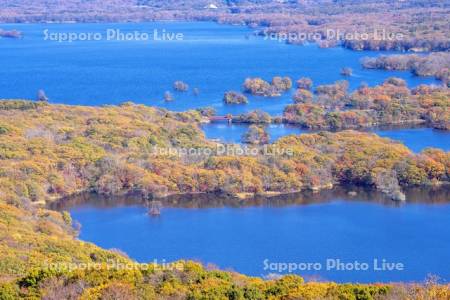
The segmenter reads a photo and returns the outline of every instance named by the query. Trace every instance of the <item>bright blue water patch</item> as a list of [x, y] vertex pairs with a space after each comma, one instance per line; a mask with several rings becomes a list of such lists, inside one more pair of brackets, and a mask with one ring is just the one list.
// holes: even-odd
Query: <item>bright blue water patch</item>
[[[291, 96], [292, 91], [278, 98], [265, 98], [251, 97], [248, 105], [224, 105], [221, 100], [226, 90], [240, 90], [245, 77], [261, 77], [269, 81], [275, 75], [289, 76], [295, 80], [303, 76], [311, 77], [316, 84], [330, 83], [342, 79], [348, 79], [353, 90], [363, 81], [373, 86], [382, 82], [389, 76], [403, 77], [411, 87], [423, 83], [435, 83], [435, 79], [415, 77], [409, 72], [366, 70], [361, 67], [359, 61], [363, 56], [377, 56], [379, 52], [360, 52], [347, 50], [342, 48], [324, 49], [311, 45], [301, 47], [255, 37], [250, 29], [244, 27], [221, 25], [208, 22], [157, 22], [153, 23], [99, 24], [2, 24], [3, 29], [18, 29], [24, 33], [24, 39], [0, 39], [0, 54], [2, 61], [0, 72], [0, 98], [35, 98], [38, 89], [44, 89], [51, 102], [82, 105], [116, 104], [129, 100], [179, 111], [205, 106], [214, 106], [219, 112], [236, 114], [260, 108], [273, 114], [280, 114], [286, 105], [292, 103]], [[106, 36], [107, 29], [118, 29], [125, 33], [136, 31], [152, 36], [154, 30], [184, 34], [184, 41], [107, 41]], [[81, 33], [102, 34], [103, 40], [64, 42], [44, 40], [46, 29], [48, 34], [61, 33]], [[163, 101], [164, 91], [171, 90], [174, 80], [184, 80], [192, 88], [196, 87], [201, 91], [197, 97], [193, 95], [192, 90], [186, 93], [173, 93], [175, 101], [167, 103]], [[341, 68], [347, 66], [354, 70], [354, 76], [345, 78], [340, 75]]]
[[[445, 151], [450, 151], [450, 132], [428, 128], [414, 128], [410, 129], [404, 128], [398, 128], [394, 129], [375, 129], [370, 131], [379, 135], [402, 143], [414, 152], [419, 152], [429, 147], [439, 148]], [[217, 123], [210, 123], [202, 125], [202, 129], [205, 133], [206, 137], [210, 139], [217, 139], [222, 142], [231, 143], [241, 143], [241, 136], [248, 130], [249, 124], [232, 124], [230, 125], [225, 122], [219, 122]], [[293, 134], [310, 133], [315, 131], [302, 130], [298, 127], [292, 125], [278, 124], [271, 124], [266, 127], [266, 131], [270, 134], [271, 143], [284, 136]]]
[[[249, 125], [247, 124], [228, 124], [225, 122], [219, 122], [217, 123], [210, 123], [202, 125], [201, 128], [204, 132], [206, 137], [210, 139], [216, 139], [222, 142], [227, 143], [241, 143], [241, 139], [242, 135], [246, 133], [248, 129]], [[272, 124], [265, 127], [270, 137], [270, 142], [273, 142], [284, 136], [309, 132], [308, 130], [303, 130], [298, 127], [285, 124]]]
[[402, 142], [403, 143], [414, 152], [419, 152], [426, 148], [432, 147], [435, 148], [439, 148], [445, 151], [450, 151], [450, 132], [448, 131], [439, 130], [428, 128], [414, 128], [412, 129], [402, 129], [380, 130], [373, 130], [373, 132], [383, 137], [385, 137]]
[[[368, 202], [342, 201], [337, 199], [333, 202], [299, 206], [275, 207], [219, 208], [199, 209], [165, 208], [159, 218], [148, 217], [143, 206], [126, 206], [111, 208], [97, 208], [90, 206], [82, 206], [71, 210], [74, 219], [82, 223], [81, 239], [93, 242], [104, 248], [119, 248], [140, 262], [186, 259], [195, 259], [205, 263], [213, 263], [222, 268], [230, 268], [249, 275], [264, 276], [277, 271], [264, 269], [264, 261], [284, 263], [320, 263], [323, 269], [297, 272], [303, 276], [342, 282], [421, 281], [430, 273], [438, 275], [445, 280], [450, 279], [448, 264], [450, 260], [450, 204], [407, 204], [396, 208]], [[357, 262], [369, 264], [369, 271], [340, 271], [326, 268], [327, 259], [339, 259], [343, 263]], [[374, 271], [374, 259], [404, 264], [404, 271]]]

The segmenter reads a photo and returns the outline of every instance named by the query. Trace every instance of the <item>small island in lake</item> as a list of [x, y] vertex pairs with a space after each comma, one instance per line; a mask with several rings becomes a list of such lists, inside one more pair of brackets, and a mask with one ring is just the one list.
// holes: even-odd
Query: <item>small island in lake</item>
[[12, 38], [17, 39], [22, 37], [22, 33], [20, 31], [14, 30], [4, 30], [0, 28], [0, 37], [7, 38]]
[[260, 78], [246, 78], [243, 87], [244, 92], [257, 96], [270, 97], [279, 97], [282, 93], [287, 91], [287, 90], [291, 89], [292, 85], [292, 80], [288, 77], [281, 77], [277, 76], [273, 78], [271, 83], [270, 83]]
[[225, 104], [247, 104], [248, 102], [248, 98], [244, 95], [241, 93], [234, 91], [229, 91], [224, 94], [224, 98], [223, 99]]

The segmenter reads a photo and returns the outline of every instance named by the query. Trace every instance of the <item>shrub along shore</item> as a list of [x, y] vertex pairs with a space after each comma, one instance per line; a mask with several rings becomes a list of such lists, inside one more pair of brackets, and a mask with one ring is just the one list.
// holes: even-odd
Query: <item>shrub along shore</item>
[[[242, 154], [234, 146], [224, 153], [219, 151], [218, 144], [207, 140], [198, 126], [203, 117], [199, 111], [177, 113], [127, 102], [119, 106], [90, 107], [57, 105], [20, 100], [0, 101], [0, 251], [0, 299], [35, 298], [60, 299], [81, 296], [85, 299], [114, 299], [121, 295], [126, 299], [179, 298], [198, 299], [291, 299], [295, 298], [366, 299], [389, 299], [391, 294], [407, 300], [411, 293], [419, 299], [427, 299], [432, 295], [439, 300], [449, 296], [449, 286], [431, 283], [427, 285], [304, 283], [300, 277], [292, 276], [267, 281], [230, 272], [207, 270], [192, 262], [182, 262], [182, 269], [162, 270], [158, 267], [122, 269], [119, 263], [132, 264], [131, 260], [119, 253], [103, 250], [91, 244], [77, 240], [69, 214], [46, 210], [40, 205], [77, 192], [88, 191], [111, 195], [136, 190], [159, 197], [172, 193], [217, 192], [234, 194], [243, 193], [288, 192], [306, 189], [319, 189], [339, 184], [370, 185], [394, 196], [404, 186], [440, 185], [448, 183], [450, 176], [450, 153], [435, 149], [428, 149], [415, 155], [405, 146], [373, 134], [350, 131], [335, 133], [326, 132], [285, 137], [273, 144]], [[80, 263], [96, 264], [94, 269], [79, 268]], [[115, 268], [108, 265], [111, 261], [115, 262]]]

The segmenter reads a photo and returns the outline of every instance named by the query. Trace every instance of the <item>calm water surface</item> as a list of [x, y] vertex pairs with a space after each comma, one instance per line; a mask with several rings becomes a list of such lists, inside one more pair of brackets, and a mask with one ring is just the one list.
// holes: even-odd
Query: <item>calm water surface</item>
[[[415, 152], [419, 152], [426, 148], [430, 147], [439, 148], [445, 151], [450, 151], [450, 132], [428, 128], [385, 128], [383, 129], [377, 129], [369, 130], [380, 136], [392, 139], [400, 142]], [[249, 124], [228, 124], [225, 122], [219, 122], [217, 123], [210, 123], [202, 125], [202, 129], [205, 133], [206, 137], [210, 139], [217, 139], [226, 143], [241, 143], [241, 136], [248, 130]], [[295, 126], [283, 124], [272, 124], [265, 127], [268, 134], [269, 132], [271, 143], [284, 136], [295, 134], [310, 133], [315, 131], [305, 130]]]
[[[303, 76], [311, 77], [316, 84], [330, 83], [342, 79], [349, 79], [351, 88], [355, 88], [362, 82], [374, 85], [383, 82], [387, 77], [396, 76], [404, 78], [411, 87], [423, 83], [435, 83], [435, 79], [415, 77], [409, 72], [366, 70], [361, 68], [359, 61], [362, 57], [380, 55], [375, 52], [357, 52], [339, 48], [321, 49], [314, 45], [300, 47], [254, 37], [248, 28], [223, 25], [207, 22], [157, 22], [153, 23], [123, 24], [2, 24], [3, 29], [16, 28], [24, 33], [24, 39], [0, 39], [0, 54], [3, 63], [0, 69], [0, 98], [35, 98], [38, 89], [44, 89], [52, 102], [60, 103], [88, 105], [115, 104], [129, 100], [179, 111], [205, 106], [214, 106], [219, 113], [240, 113], [258, 108], [273, 114], [280, 114], [285, 105], [292, 103], [290, 92], [279, 98], [263, 98], [251, 97], [248, 105], [223, 106], [222, 99], [225, 90], [240, 90], [245, 77], [261, 77], [269, 81], [275, 75], [289, 76], [295, 80]], [[45, 30], [50, 34], [73, 33], [98, 33], [102, 35], [102, 40], [63, 42], [45, 39]], [[106, 40], [106, 32], [110, 28], [126, 33], [137, 31], [151, 35], [149, 41], [126, 41]], [[192, 90], [186, 93], [173, 93], [175, 100], [169, 103], [162, 101], [165, 90], [171, 91], [174, 80], [184, 80], [192, 88], [196, 87], [201, 91], [197, 97], [193, 95]], [[151, 39], [154, 31], [184, 34], [184, 41], [155, 41]], [[341, 67], [350, 66], [354, 71], [353, 77], [343, 78], [340, 74]]]
[[[78, 203], [70, 209], [74, 219], [82, 224], [81, 239], [93, 242], [105, 248], [119, 248], [141, 262], [157, 260], [171, 261], [184, 258], [194, 259], [205, 263], [212, 263], [224, 269], [232, 269], [249, 275], [262, 276], [278, 272], [265, 268], [264, 261], [282, 263], [321, 263], [323, 269], [297, 272], [308, 278], [333, 280], [342, 282], [397, 281], [421, 281], [430, 273], [436, 274], [445, 280], [450, 280], [450, 259], [450, 206], [448, 199], [450, 190], [440, 194], [434, 203], [429, 203], [434, 197], [419, 193], [409, 193], [409, 203], [395, 206], [393, 202], [374, 201], [378, 198], [367, 194], [350, 198], [345, 194], [333, 195], [322, 201], [315, 199], [309, 201], [307, 196], [300, 200], [276, 201], [273, 205], [269, 202], [244, 205], [228, 205], [218, 201], [205, 201], [205, 207], [195, 201], [195, 196], [184, 205], [180, 205], [183, 201], [175, 201], [163, 209], [160, 217], [149, 217], [144, 205], [120, 202], [107, 205], [94, 197], [87, 203]], [[369, 264], [369, 271], [342, 271], [326, 268], [327, 259], [339, 259], [344, 263], [356, 261]], [[404, 264], [404, 271], [374, 271], [373, 266], [374, 259]]]
[[414, 152], [419, 152], [426, 148], [432, 147], [437, 148], [443, 149], [445, 151], [450, 151], [450, 131], [437, 130], [429, 128], [418, 128], [408, 129], [402, 128], [404, 129], [397, 129], [373, 130], [373, 132], [383, 137], [386, 137], [395, 140], [397, 140], [403, 143]]

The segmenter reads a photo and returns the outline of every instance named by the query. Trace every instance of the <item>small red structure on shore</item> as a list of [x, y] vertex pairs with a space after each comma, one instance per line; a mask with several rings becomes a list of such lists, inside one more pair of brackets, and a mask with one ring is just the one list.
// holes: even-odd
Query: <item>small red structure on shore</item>
[[224, 116], [213, 116], [209, 117], [209, 119], [211, 122], [220, 121], [228, 121], [228, 123], [232, 123], [233, 117], [232, 115], [226, 115]]

